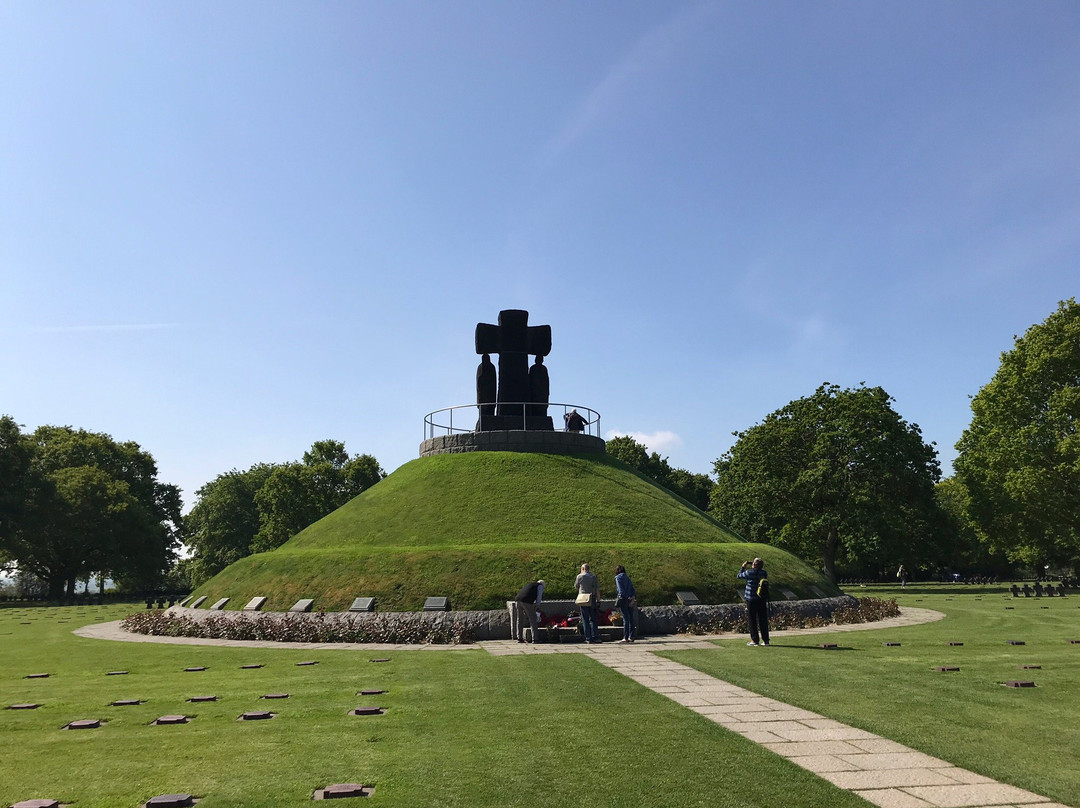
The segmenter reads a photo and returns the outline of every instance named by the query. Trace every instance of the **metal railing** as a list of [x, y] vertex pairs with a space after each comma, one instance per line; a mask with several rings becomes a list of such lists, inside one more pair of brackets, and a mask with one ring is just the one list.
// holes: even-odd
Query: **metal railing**
[[[511, 419], [511, 423], [521, 423], [509, 428], [516, 429], [527, 429], [528, 419], [537, 417], [532, 410], [546, 405], [531, 402], [499, 402], [495, 404], [471, 404], [448, 407], [428, 413], [424, 419], [424, 440], [444, 435], [474, 432], [480, 420], [482, 407], [485, 411], [484, 418], [491, 418], [497, 406], [500, 419]], [[585, 406], [550, 402], [546, 406], [545, 412], [552, 418], [556, 431], [567, 431], [564, 418], [575, 409], [585, 422], [579, 433], [600, 437], [600, 414]]]

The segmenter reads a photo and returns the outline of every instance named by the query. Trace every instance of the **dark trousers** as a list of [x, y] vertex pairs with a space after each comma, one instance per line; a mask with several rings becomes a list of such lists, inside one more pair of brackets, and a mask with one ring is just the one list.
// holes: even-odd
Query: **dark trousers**
[[760, 642], [769, 643], [768, 613], [768, 602], [760, 599], [746, 601], [751, 640], [756, 643]]

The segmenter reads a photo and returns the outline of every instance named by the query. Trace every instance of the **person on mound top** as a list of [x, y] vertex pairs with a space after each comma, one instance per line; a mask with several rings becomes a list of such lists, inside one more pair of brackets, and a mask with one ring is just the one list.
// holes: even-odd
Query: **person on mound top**
[[537, 643], [538, 625], [536, 607], [541, 603], [545, 584], [542, 579], [528, 583], [520, 590], [515, 599], [515, 607], [512, 612], [512, 633], [517, 642], [524, 642], [524, 620], [527, 620], [530, 627], [532, 642]]
[[564, 415], [564, 419], [566, 426], [566, 431], [570, 432], [579, 433], [583, 431], [587, 424], [586, 419], [575, 410], [577, 409], [573, 409]]
[[580, 607], [582, 618], [582, 625], [585, 641], [590, 644], [598, 642], [598, 622], [599, 584], [597, 576], [590, 571], [589, 563], [582, 563], [580, 573], [575, 580], [575, 586], [578, 592], [575, 602]]
[[746, 580], [744, 598], [747, 608], [750, 634], [751, 639], [747, 646], [769, 645], [768, 612], [768, 589], [767, 574], [763, 567], [763, 560], [759, 557], [750, 562], [743, 562], [738, 578]]

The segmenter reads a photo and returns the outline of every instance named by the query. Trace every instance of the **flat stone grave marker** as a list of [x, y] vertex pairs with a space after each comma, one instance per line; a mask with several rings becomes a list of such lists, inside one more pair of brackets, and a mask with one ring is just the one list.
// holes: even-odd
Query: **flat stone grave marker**
[[23, 677], [26, 679], [42, 679], [50, 677], [50, 673], [34, 673], [36, 674], [30, 674]]
[[441, 596], [426, 597], [423, 607], [423, 611], [450, 611], [451, 609], [449, 598]]
[[207, 596], [200, 596], [191, 603], [189, 608], [195, 609], [199, 607], [207, 600]]
[[1080, 640], [1076, 639], [1072, 639], [1068, 641], [1071, 644], [1080, 644]]
[[1040, 665], [1035, 665], [1021, 665], [1020, 668], [1026, 670], [1041, 670], [1042, 666]]
[[264, 596], [257, 596], [252, 598], [243, 608], [244, 611], [260, 611], [266, 602], [268, 598]]
[[58, 800], [47, 798], [38, 798], [34, 799], [26, 800], [12, 804], [12, 808], [60, 808], [61, 804]]
[[260, 697], [262, 699], [286, 699], [290, 697], [290, 694], [286, 693], [269, 693], [271, 694], [266, 694]]
[[677, 591], [675, 595], [680, 604], [684, 606], [694, 606], [702, 604], [699, 598], [693, 591]]
[[110, 703], [110, 706], [135, 706], [144, 703], [145, 700], [133, 699], [131, 700], [117, 700]]
[[837, 649], [839, 644], [833, 643], [824, 643], [820, 645], [820, 648], [825, 649]]
[[1006, 610], [1014, 610], [1014, 607], [1010, 606], [1006, 606], [1005, 609]]
[[949, 641], [948, 646], [953, 647], [961, 647], [965, 644], [962, 642], [950, 642]]
[[159, 725], [170, 725], [185, 724], [189, 722], [189, 717], [185, 715], [165, 715], [156, 719], [152, 724]]
[[369, 661], [375, 663], [387, 663], [391, 661], [389, 658], [374, 658]]
[[267, 711], [250, 711], [242, 714], [238, 719], [244, 721], [265, 720], [274, 718], [277, 714]]
[[386, 710], [387, 709], [375, 706], [364, 706], [353, 709], [349, 714], [355, 716], [368, 716], [385, 714]]
[[296, 663], [296, 666], [311, 666], [319, 664], [318, 661], [302, 661]]
[[188, 595], [190, 596], [186, 597], [180, 601], [177, 605], [183, 607], [191, 600], [192, 596]]
[[262, 664], [248, 664], [240, 666], [240, 669], [244, 670], [255, 669], [259, 669], [265, 666]]
[[367, 690], [363, 690], [359, 692], [359, 695], [365, 696], [369, 696], [385, 694], [387, 691], [383, 689], [369, 689]]
[[342, 798], [369, 797], [374, 793], [375, 787], [358, 784], [334, 784], [315, 791], [312, 800], [321, 800]]
[[374, 612], [376, 605], [376, 599], [373, 597], [356, 597], [348, 609], [351, 612]]
[[196, 801], [190, 794], [167, 794], [153, 797], [143, 804], [144, 808], [187, 808], [194, 805]]
[[83, 720], [78, 720], [70, 722], [64, 727], [67, 729], [76, 730], [100, 728], [102, 724], [101, 720], [97, 719], [87, 719]]
[[1008, 644], [1014, 646], [1022, 646], [1026, 644], [1026, 642], [1024, 641], [1011, 640], [1007, 641]]
[[210, 608], [212, 610], [223, 610], [226, 604], [229, 602], [230, 598], [226, 597], [227, 598], [222, 598], [214, 603]]
[[814, 585], [810, 585], [809, 587], [814, 594], [819, 598], [826, 598], [827, 596], [821, 589]]
[[782, 594], [786, 600], [797, 600], [798, 598], [797, 594], [790, 590], [785, 589], [781, 589]]
[[886, 642], [882, 644], [886, 647], [901, 647], [901, 643], [897, 642]]
[[207, 670], [207, 666], [192, 666], [184, 669], [184, 672], [198, 672]]
[[218, 700], [218, 697], [215, 695], [202, 695], [202, 696], [189, 697], [186, 701], [193, 703], [214, 702]]
[[296, 613], [304, 613], [309, 612], [313, 609], [314, 599], [300, 599], [289, 609], [289, 612]]
[[1022, 680], [1009, 680], [1004, 683], [1005, 686], [1015, 688], [1033, 688], [1037, 685], [1032, 681]]
[[129, 672], [126, 670], [119, 670], [117, 671], [111, 671], [106, 673], [107, 676], [128, 675]]
[[13, 704], [4, 709], [17, 710], [27, 710], [36, 709], [42, 705], [35, 703], [22, 703], [18, 704]]
[[953, 672], [960, 671], [960, 668], [956, 666], [939, 666], [934, 669], [939, 672]]

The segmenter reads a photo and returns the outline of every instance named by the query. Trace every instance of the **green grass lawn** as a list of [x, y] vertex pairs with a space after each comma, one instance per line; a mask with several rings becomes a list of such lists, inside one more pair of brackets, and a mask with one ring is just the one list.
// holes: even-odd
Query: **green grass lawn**
[[[50, 796], [81, 808], [133, 808], [156, 794], [183, 792], [206, 797], [200, 806], [304, 806], [316, 788], [342, 781], [376, 785], [370, 804], [388, 806], [708, 806], [712, 808], [855, 808], [864, 802], [581, 655], [494, 658], [479, 650], [392, 653], [218, 648], [100, 641], [72, 636], [74, 626], [120, 618], [134, 607], [0, 608], [0, 705], [38, 701], [44, 706], [32, 711], [0, 710], [0, 804]], [[185, 726], [150, 726], [159, 715], [184, 713], [195, 717]], [[70, 720], [107, 719], [100, 730], [61, 730]], [[238, 722], [241, 712], [261, 709], [279, 712], [275, 720]], [[346, 713], [361, 704], [386, 707], [386, 715], [354, 718]], [[217, 703], [191, 704], [184, 700], [195, 695], [218, 695]], [[290, 699], [270, 702], [258, 697], [273, 692], [290, 692]], [[111, 707], [116, 699], [146, 699], [140, 706]], [[357, 696], [358, 690], [382, 688], [384, 696]], [[208, 666], [204, 672], [184, 673], [187, 666]], [[390, 657], [388, 664], [368, 661], [376, 655]], [[295, 663], [313, 659], [320, 664], [300, 668]], [[49, 679], [22, 678], [45, 671]], [[263, 664], [261, 669], [241, 670], [245, 664]]]
[[[896, 598], [900, 605], [933, 608], [949, 615], [937, 623], [892, 630], [874, 630], [775, 639], [770, 648], [746, 648], [745, 639], [720, 641], [718, 651], [684, 651], [665, 656], [744, 687], [889, 738], [978, 773], [1044, 795], [1068, 805], [1080, 806], [1080, 770], [1075, 763], [1080, 741], [1080, 646], [1068, 642], [1080, 638], [1080, 597], [1012, 599], [1003, 588], [911, 584], [907, 589], [874, 587], [851, 592]], [[1010, 680], [1034, 680], [1036, 688], [1010, 689], [999, 683]], [[936, 666], [959, 666], [960, 672], [935, 672]], [[837, 651], [818, 648], [826, 642], [838, 643]], [[1021, 670], [1024, 664], [1042, 665], [1040, 670]], [[901, 647], [884, 647], [884, 642], [901, 642]], [[1025, 641], [1023, 646], [1008, 645], [1009, 640]], [[964, 642], [964, 646], [949, 647], [948, 642]]]

